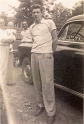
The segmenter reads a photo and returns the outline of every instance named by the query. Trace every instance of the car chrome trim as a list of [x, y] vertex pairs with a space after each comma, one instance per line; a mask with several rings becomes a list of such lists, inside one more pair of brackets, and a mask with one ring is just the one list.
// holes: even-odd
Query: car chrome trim
[[[80, 48], [74, 48], [67, 46], [68, 45], [77, 45], [79, 43], [76, 42], [75, 44], [75, 42], [71, 44], [69, 44], [71, 42], [67, 41], [62, 41], [64, 42], [60, 41], [59, 42], [57, 48], [60, 48], [62, 47], [59, 45], [63, 45], [62, 48], [62, 49], [64, 49], [66, 48], [67, 51], [67, 49], [70, 50], [79, 51], [84, 53], [84, 49], [83, 48], [79, 49]], [[84, 43], [81, 43], [82, 47], [84, 46]], [[68, 44], [66, 46], [65, 46], [66, 42]], [[61, 49], [60, 49], [60, 50], [61, 50]]]
[[73, 20], [68, 20], [65, 24], [76, 22], [78, 22], [81, 21], [79, 22], [84, 21], [84, 19], [77, 19], [79, 20], [75, 19]]
[[72, 41], [72, 42], [69, 40], [65, 41], [61, 40], [58, 40], [58, 44], [61, 43], [66, 43], [75, 44], [79, 44], [80, 46], [80, 44], [84, 45], [84, 42], [80, 42]]
[[[67, 47], [68, 46], [64, 46], [63, 45], [62, 50], [64, 49], [65, 51], [65, 47], [67, 51], [68, 50], [73, 50], [77, 52], [82, 52], [83, 56], [84, 54], [84, 50], [83, 49], [71, 48]], [[58, 47], [57, 47], [56, 51], [62, 51], [60, 50], [61, 46], [60, 46]]]
[[56, 83], [54, 84], [55, 86], [56, 87], [65, 91], [72, 94], [77, 96], [81, 98], [84, 98], [84, 95], [78, 92], [65, 87]]

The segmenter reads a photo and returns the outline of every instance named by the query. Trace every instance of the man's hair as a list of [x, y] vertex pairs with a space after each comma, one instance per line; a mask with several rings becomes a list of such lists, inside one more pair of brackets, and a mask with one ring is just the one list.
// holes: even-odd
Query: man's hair
[[43, 9], [42, 11], [42, 6], [39, 4], [34, 4], [32, 7], [32, 12], [34, 8], [35, 9], [40, 9], [42, 13]]

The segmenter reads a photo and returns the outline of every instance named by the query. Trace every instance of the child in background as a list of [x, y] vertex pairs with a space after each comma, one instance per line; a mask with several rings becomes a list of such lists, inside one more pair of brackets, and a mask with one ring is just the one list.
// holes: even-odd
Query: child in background
[[[9, 21], [11, 22], [8, 22], [8, 27], [10, 28], [6, 29], [7, 36], [8, 34], [12, 39], [13, 37], [13, 41], [15, 41], [16, 30], [12, 28], [14, 27], [13, 22]], [[14, 44], [10, 43], [10, 52], [13, 52], [13, 45]]]

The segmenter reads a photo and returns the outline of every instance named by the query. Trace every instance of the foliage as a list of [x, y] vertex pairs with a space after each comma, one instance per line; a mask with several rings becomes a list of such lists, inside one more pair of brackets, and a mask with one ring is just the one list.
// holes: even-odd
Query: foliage
[[[16, 9], [15, 7], [14, 9], [16, 12], [15, 19], [15, 23], [19, 23], [19, 25], [22, 21], [26, 20], [28, 22], [29, 26], [33, 23], [32, 13], [31, 12], [31, 8], [34, 3], [37, 3], [42, 5], [44, 9], [44, 14], [43, 12], [44, 17], [48, 17], [53, 19], [57, 26], [59, 22], [60, 25], [63, 25], [67, 19], [73, 16], [78, 15], [83, 13], [83, 0], [81, 0], [77, 3], [75, 4], [72, 10], [68, 9], [68, 8], [63, 6], [62, 3], [59, 3], [57, 4], [56, 0], [19, 0], [20, 3], [19, 8]], [[60, 28], [59, 25], [58, 28]]]
[[68, 18], [70, 14], [70, 10], [69, 9], [64, 7], [61, 3], [57, 4], [56, 1], [57, 0], [51, 0], [53, 1], [49, 0], [19, 0], [20, 4], [19, 8], [16, 10], [17, 14], [16, 12], [15, 18], [15, 22], [21, 24], [19, 23], [25, 20], [28, 22], [29, 26], [33, 23], [32, 13], [31, 12], [31, 8], [34, 3], [37, 3], [42, 5], [44, 10], [43, 16], [46, 17], [50, 17], [56, 22], [54, 23], [58, 23], [58, 22], [63, 24]]
[[25, 20], [27, 21], [30, 26], [33, 21], [32, 17], [31, 8], [34, 3], [37, 3], [42, 5], [42, 0], [18, 0], [20, 1], [20, 5], [18, 9], [17, 10], [16, 9], [17, 13], [15, 16], [15, 22], [19, 23]]
[[83, 11], [84, 7], [83, 9], [84, 1], [82, 0], [81, 0], [75, 4], [72, 10], [72, 16], [74, 16], [78, 15], [83, 14]]
[[7, 15], [3, 10], [0, 15], [0, 18], [3, 18], [5, 21], [5, 26], [7, 23]]
[[47, 1], [46, 0], [44, 4], [45, 14], [47, 14], [47, 16], [51, 15], [49, 16], [53, 19], [57, 26], [58, 30], [59, 30], [59, 29], [71, 15], [71, 11], [70, 13], [71, 10], [63, 6], [62, 3], [58, 3], [58, 5], [55, 1], [55, 0], [52, 1], [54, 2], [50, 3]]
[[5, 25], [6, 27], [9, 21], [10, 21], [14, 22], [14, 17], [8, 17], [8, 16], [3, 10], [0, 15], [0, 18], [3, 18], [5, 21]]
[[56, 4], [55, 5], [53, 11], [54, 15], [53, 13], [53, 17], [56, 23], [57, 22], [64, 23], [70, 16], [71, 15], [70, 11], [71, 10], [65, 7], [60, 3]]

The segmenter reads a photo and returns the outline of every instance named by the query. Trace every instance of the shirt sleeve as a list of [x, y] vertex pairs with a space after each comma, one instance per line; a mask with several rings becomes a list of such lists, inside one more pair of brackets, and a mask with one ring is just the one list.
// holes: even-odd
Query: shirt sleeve
[[57, 28], [56, 27], [56, 26], [53, 20], [49, 20], [49, 24], [48, 22], [49, 26], [49, 30], [51, 31]]

